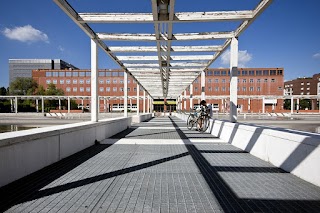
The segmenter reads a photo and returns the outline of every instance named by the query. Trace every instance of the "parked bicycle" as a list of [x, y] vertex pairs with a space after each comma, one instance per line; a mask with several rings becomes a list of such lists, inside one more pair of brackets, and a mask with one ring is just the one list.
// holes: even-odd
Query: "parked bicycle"
[[201, 110], [200, 112], [194, 111], [196, 112], [191, 112], [188, 117], [187, 122], [187, 127], [190, 131], [191, 130], [194, 128], [192, 127], [196, 127], [198, 131], [203, 132], [205, 132], [208, 128], [210, 123], [209, 119], [209, 115], [208, 114], [205, 110]]

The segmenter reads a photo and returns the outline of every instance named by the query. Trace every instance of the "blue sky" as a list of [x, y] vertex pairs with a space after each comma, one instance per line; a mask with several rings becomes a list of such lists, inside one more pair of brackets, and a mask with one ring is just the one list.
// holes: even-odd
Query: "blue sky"
[[[285, 80], [306, 76], [311, 76], [316, 73], [320, 73], [320, 0], [274, 0], [270, 7], [239, 37], [239, 67], [283, 67], [285, 71]], [[0, 86], [8, 86], [8, 59], [12, 58], [16, 59], [23, 58], [33, 59], [37, 58], [54, 59], [62, 59], [82, 69], [90, 68], [90, 40], [84, 32], [51, 0], [12, 0], [0, 2]], [[110, 1], [102, 0], [69, 0], [70, 4], [79, 12], [151, 12], [151, 0], [141, 0], [137, 1], [127, 0]], [[233, 10], [252, 9], [260, 0], [198, 0], [196, 5], [193, 0], [176, 0], [175, 10], [180, 12], [195, 11]], [[202, 24], [197, 25], [192, 23], [186, 24], [174, 25], [174, 32], [187, 32], [206, 31], [205, 29], [217, 27], [218, 31], [238, 26], [238, 23], [217, 23], [216, 25]], [[121, 32], [152, 33], [153, 26], [149, 24], [136, 24], [131, 26], [124, 24], [111, 24], [106, 28], [102, 28], [104, 32]], [[116, 64], [109, 59], [107, 55], [100, 51], [99, 56], [99, 68], [119, 68]], [[227, 55], [217, 60], [211, 67], [229, 67]], [[93, 28], [98, 31], [102, 29], [94, 24]], [[112, 42], [107, 45], [114, 45]]]

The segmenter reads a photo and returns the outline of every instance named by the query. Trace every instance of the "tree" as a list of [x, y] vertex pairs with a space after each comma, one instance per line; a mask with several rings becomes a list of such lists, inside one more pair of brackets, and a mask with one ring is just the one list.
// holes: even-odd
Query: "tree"
[[1, 87], [0, 90], [0, 95], [3, 96], [7, 95], [7, 91], [5, 87]]
[[35, 94], [36, 90], [37, 90], [38, 86], [37, 82], [34, 79], [30, 78], [17, 78], [12, 82], [10, 84], [9, 91], [10, 95], [31, 95]]

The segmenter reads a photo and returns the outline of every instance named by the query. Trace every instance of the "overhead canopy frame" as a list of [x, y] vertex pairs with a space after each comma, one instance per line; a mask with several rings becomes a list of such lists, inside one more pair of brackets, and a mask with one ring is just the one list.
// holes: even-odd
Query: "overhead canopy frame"
[[[165, 98], [170, 97], [176, 98], [199, 76], [201, 72], [207, 70], [212, 63], [227, 49], [231, 42], [231, 39], [238, 36], [271, 4], [272, 0], [261, 0], [259, 4], [252, 10], [227, 11], [175, 12], [175, 0], [151, 0], [151, 13], [94, 13], [78, 12], [65, 0], [53, 0], [84, 32], [105, 51], [107, 55], [126, 72], [133, 77], [140, 86], [153, 98]], [[231, 31], [208, 32], [173, 33], [173, 24], [188, 23], [195, 24], [205, 22], [222, 22], [224, 21], [233, 21], [240, 22], [240, 25]], [[148, 23], [154, 25], [154, 33], [134, 33], [130, 32], [124, 33], [95, 32], [89, 24], [109, 24], [111, 23], [128, 23], [126, 24]], [[194, 43], [204, 40], [223, 40], [222, 45], [194, 45]], [[106, 45], [105, 41], [126, 41], [131, 44], [127, 46], [110, 46]], [[133, 45], [138, 42], [149, 42], [155, 46]], [[174, 45], [172, 44], [180, 41], [184, 42], [189, 41], [192, 45]], [[153, 53], [157, 55], [149, 55]]]

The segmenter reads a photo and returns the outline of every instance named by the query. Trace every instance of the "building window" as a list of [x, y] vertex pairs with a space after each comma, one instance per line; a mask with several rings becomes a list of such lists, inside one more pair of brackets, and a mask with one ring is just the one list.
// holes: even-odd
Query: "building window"
[[119, 76], [124, 76], [124, 72], [119, 72], [119, 74], [118, 72]]
[[73, 92], [77, 92], [77, 87], [73, 87]]
[[86, 82], [86, 84], [90, 84], [90, 79], [87, 79]]
[[277, 73], [277, 71], [275, 70], [270, 70], [270, 75], [276, 75]]
[[221, 71], [221, 75], [224, 76], [228, 75], [227, 74], [227, 72], [225, 71]]
[[244, 83], [248, 82], [246, 80], [248, 79], [243, 79], [243, 83]]
[[222, 83], [226, 83], [226, 79], [222, 79]]
[[99, 77], [105, 77], [105, 72], [99, 72]]
[[301, 85], [304, 85], [304, 82], [301, 82]]
[[53, 80], [53, 84], [57, 84], [57, 80], [55, 80], [57, 79]]
[[240, 79], [238, 77], [237, 82], [240, 83]]
[[215, 91], [219, 91], [219, 87], [215, 87]]
[[275, 79], [271, 79], [271, 82], [275, 82]]
[[46, 77], [52, 77], [52, 72], [46, 72]]
[[283, 90], [282, 87], [278, 87], [279, 92], [280, 91]]
[[306, 90], [310, 90], [309, 86], [307, 89], [306, 87]]
[[304, 93], [302, 92], [299, 94], [304, 95]]
[[268, 81], [268, 79], [264, 79], [264, 82], [267, 83]]
[[131, 88], [130, 90], [130, 86], [129, 88], [128, 86], [127, 91], [130, 92]]
[[112, 72], [112, 76], [118, 76], [118, 72]]
[[135, 93], [137, 90], [136, 86], [134, 89]]
[[121, 87], [120, 90], [122, 93], [124, 91], [123, 87]]
[[307, 92], [306, 95], [310, 95], [310, 92]]
[[113, 81], [113, 84], [117, 84], [117, 80], [115, 78]]
[[211, 83], [213, 81], [210, 79], [208, 79], [208, 83]]
[[251, 79], [249, 80], [251, 84], [252, 83], [254, 82], [254, 79]]
[[216, 76], [220, 76], [220, 71], [214, 71], [214, 75]]
[[86, 87], [86, 92], [90, 92], [90, 87]]
[[283, 71], [282, 70], [278, 70], [277, 73], [277, 75], [282, 75], [283, 73]]
[[194, 91], [198, 91], [198, 87], [196, 87], [195, 86]]
[[242, 71], [242, 76], [245, 76], [249, 73], [247, 71]]
[[51, 80], [46, 80], [46, 84], [50, 84], [51, 82]]
[[64, 80], [60, 80], [60, 84], [64, 84]]
[[80, 79], [79, 82], [80, 84], [84, 84], [84, 80], [82, 79]]
[[110, 84], [110, 80], [108, 78], [106, 81], [107, 84]]
[[84, 92], [84, 87], [80, 87], [79, 90], [80, 88], [80, 92]]
[[86, 72], [86, 76], [89, 77], [91, 76], [91, 72]]
[[250, 70], [249, 73], [250, 76], [254, 76], [254, 71], [252, 70]]
[[198, 83], [198, 79], [195, 79], [194, 83]]
[[310, 85], [310, 82], [307, 82], [307, 85]]
[[71, 91], [69, 86], [68, 88], [67, 86], [66, 91], [66, 92], [70, 92]]
[[78, 77], [78, 72], [73, 72], [72, 76], [74, 77]]
[[101, 92], [105, 91], [104, 90], [104, 87], [100, 87], [99, 90]]
[[70, 84], [71, 82], [70, 78], [69, 80], [68, 78], [66, 81], [66, 84]]
[[69, 77], [73, 76], [72, 75], [72, 73], [70, 72], [66, 72], [66, 76]]
[[73, 84], [77, 84], [77, 80], [75, 79], [73, 79]]
[[242, 87], [244, 88], [241, 90], [246, 91], [246, 87]]
[[249, 88], [250, 91], [254, 91], [254, 88], [252, 87]]
[[120, 80], [120, 84], [123, 84], [125, 82], [122, 80]]
[[52, 72], [52, 76], [54, 77], [58, 77], [59, 75], [59, 73], [57, 72]]
[[208, 87], [208, 91], [212, 91], [212, 87]]
[[65, 77], [65, 72], [59, 72], [59, 77]]
[[263, 75], [269, 75], [269, 70], [263, 70]]
[[99, 80], [99, 84], [103, 84], [104, 82], [104, 80]]
[[87, 73], [83, 72], [79, 72], [79, 76], [81, 77], [85, 77], [85, 74]]
[[128, 78], [127, 83], [131, 83], [131, 80], [129, 79]]
[[257, 87], [257, 91], [261, 91], [261, 88], [259, 87]]
[[215, 83], [219, 83], [219, 79], [215, 79]]
[[207, 71], [207, 75], [210, 76], [214, 75], [213, 74], [213, 71]]
[[226, 88], [224, 87], [221, 88], [222, 91], [226, 91]]
[[117, 87], [113, 87], [113, 92], [116, 92], [117, 91]]
[[303, 86], [302, 88], [301, 86], [301, 90], [304, 90]]
[[262, 71], [261, 70], [257, 70], [256, 73], [257, 77], [259, 75], [262, 75]]

